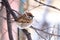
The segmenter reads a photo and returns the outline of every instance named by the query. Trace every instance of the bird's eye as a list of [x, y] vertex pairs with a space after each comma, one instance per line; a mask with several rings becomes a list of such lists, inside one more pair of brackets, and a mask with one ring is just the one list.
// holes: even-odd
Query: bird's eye
[[34, 18], [30, 16], [27, 18], [32, 19]]

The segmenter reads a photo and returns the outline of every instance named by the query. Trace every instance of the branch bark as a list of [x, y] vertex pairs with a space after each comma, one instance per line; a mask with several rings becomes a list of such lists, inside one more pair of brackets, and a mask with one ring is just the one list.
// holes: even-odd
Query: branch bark
[[22, 30], [25, 34], [26, 35], [28, 40], [32, 40], [30, 33], [25, 29], [22, 29]]
[[9, 14], [13, 14], [12, 15], [16, 21], [17, 17], [16, 15], [11, 8], [8, 2], [8, 0], [2, 0], [3, 3], [6, 8], [6, 10], [10, 11], [9, 12]]
[[7, 25], [9, 37], [10, 40], [14, 40], [13, 37], [12, 32], [12, 28], [11, 24], [10, 15], [8, 11], [7, 12]]
[[8, 0], [2, 0], [4, 6], [5, 6], [7, 14], [7, 25], [9, 37], [9, 40], [14, 40], [12, 33], [12, 29], [10, 17], [10, 15], [11, 13], [16, 20], [16, 16], [12, 10], [8, 2]]

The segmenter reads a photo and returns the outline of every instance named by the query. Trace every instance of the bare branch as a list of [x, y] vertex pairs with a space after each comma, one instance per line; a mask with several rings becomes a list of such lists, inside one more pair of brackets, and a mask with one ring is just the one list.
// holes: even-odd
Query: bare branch
[[60, 35], [49, 33], [44, 31], [37, 28], [34, 28], [33, 26], [29, 27], [35, 30], [37, 30], [49, 35], [56, 36], [60, 37]]
[[36, 8], [42, 6], [40, 5], [37, 6], [31, 9], [28, 9], [28, 11], [30, 11]]
[[28, 40], [32, 40], [30, 33], [25, 29], [22, 29], [22, 30], [25, 34], [27, 36]]
[[46, 39], [37, 32], [37, 30], [34, 31], [38, 34], [39, 38], [40, 37], [46, 40]]
[[17, 11], [13, 9], [11, 10], [14, 12], [16, 12], [19, 16], [23, 15]]
[[47, 6], [55, 9], [59, 11], [60, 11], [60, 9], [54, 6], [42, 3], [42, 2], [35, 0], [37, 2], [45, 6]]

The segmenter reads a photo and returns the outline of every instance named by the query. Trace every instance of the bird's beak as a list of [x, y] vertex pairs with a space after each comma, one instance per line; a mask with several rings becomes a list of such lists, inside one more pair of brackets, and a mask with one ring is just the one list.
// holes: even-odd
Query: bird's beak
[[34, 17], [33, 15], [32, 17]]

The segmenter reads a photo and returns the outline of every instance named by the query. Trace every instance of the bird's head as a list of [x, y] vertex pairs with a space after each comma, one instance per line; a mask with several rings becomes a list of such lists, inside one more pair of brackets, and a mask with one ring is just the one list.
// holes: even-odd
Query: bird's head
[[27, 12], [21, 16], [17, 19], [17, 22], [22, 23], [31, 23], [33, 19], [34, 16], [29, 12]]
[[27, 13], [25, 14], [27, 18], [32, 19], [33, 19], [34, 15], [33, 17], [32, 13], [28, 12], [25, 12]]

